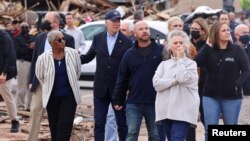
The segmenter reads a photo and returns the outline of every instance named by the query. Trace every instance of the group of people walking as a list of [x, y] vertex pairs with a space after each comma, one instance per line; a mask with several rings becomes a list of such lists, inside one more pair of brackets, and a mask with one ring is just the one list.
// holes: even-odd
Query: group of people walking
[[[201, 18], [194, 19], [190, 27], [190, 37], [183, 30], [183, 21], [177, 17], [171, 18], [168, 22], [168, 34], [164, 45], [158, 43], [151, 38], [150, 29], [146, 21], [142, 19], [134, 21], [133, 30], [127, 27], [130, 34], [125, 34], [120, 30], [122, 17], [117, 10], [109, 10], [105, 16], [106, 30], [94, 36], [92, 44], [87, 53], [83, 54], [80, 46], [84, 44], [81, 39], [78, 30], [71, 31], [67, 34], [59, 29], [60, 18], [57, 12], [48, 12], [45, 17], [46, 21], [50, 23], [51, 29], [38, 34], [34, 39], [34, 46], [29, 46], [32, 50], [33, 56], [30, 60], [30, 73], [29, 86], [32, 97], [30, 109], [31, 114], [30, 131], [28, 141], [37, 141], [42, 115], [47, 111], [52, 141], [69, 141], [73, 126], [73, 122], [77, 104], [81, 103], [81, 95], [78, 83], [81, 71], [81, 65], [90, 62], [96, 57], [96, 70], [94, 80], [93, 98], [94, 110], [94, 140], [99, 141], [109, 140], [105, 130], [110, 104], [114, 113], [119, 141], [138, 141], [141, 123], [144, 118], [147, 128], [149, 141], [196, 141], [195, 130], [199, 116], [205, 128], [205, 140], [208, 141], [207, 131], [209, 125], [219, 124], [219, 118], [223, 118], [224, 124], [250, 124], [247, 115], [249, 111], [248, 103], [241, 96], [249, 94], [248, 80], [250, 72], [248, 47], [250, 39], [248, 26], [241, 24], [237, 25], [234, 32], [235, 42], [233, 40], [229, 24], [221, 21], [215, 22], [209, 29], [205, 20]], [[6, 34], [0, 29], [0, 40], [3, 51], [0, 55], [0, 92], [6, 103], [10, 117], [17, 128], [11, 128], [12, 132], [17, 132], [19, 124], [16, 115], [16, 106], [10, 93], [9, 85], [10, 79], [16, 76], [16, 56], [14, 48], [9, 37], [1, 39]], [[66, 19], [70, 21], [73, 16], [69, 14]], [[73, 30], [73, 26], [66, 29]], [[1, 43], [10, 44], [10, 47]], [[23, 63], [20, 59], [17, 63]], [[74, 32], [74, 36], [69, 34]]]

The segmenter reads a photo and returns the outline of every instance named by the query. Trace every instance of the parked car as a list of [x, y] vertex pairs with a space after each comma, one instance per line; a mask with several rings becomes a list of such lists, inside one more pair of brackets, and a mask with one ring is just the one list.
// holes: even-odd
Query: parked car
[[[93, 22], [87, 23], [78, 27], [83, 33], [86, 41], [86, 45], [83, 52], [85, 54], [89, 49], [92, 43], [93, 37], [97, 34], [105, 30], [105, 21], [97, 21]], [[167, 33], [167, 23], [163, 21], [146, 21], [148, 24], [149, 25], [152, 38], [156, 39], [161, 43], [163, 43], [166, 37]], [[93, 80], [96, 68], [96, 61], [94, 58], [92, 61], [88, 63], [81, 66], [81, 79], [86, 80]], [[133, 21], [128, 21], [131, 22]]]

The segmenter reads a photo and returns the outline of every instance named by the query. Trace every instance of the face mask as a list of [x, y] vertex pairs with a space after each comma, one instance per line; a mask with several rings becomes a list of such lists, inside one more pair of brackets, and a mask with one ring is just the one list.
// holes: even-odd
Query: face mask
[[45, 21], [42, 23], [45, 30], [50, 31], [52, 29], [51, 25], [49, 21]]
[[193, 39], [197, 39], [201, 36], [199, 32], [200, 31], [191, 31], [191, 35]]
[[244, 44], [248, 44], [250, 40], [250, 36], [248, 34], [240, 36], [239, 41], [243, 43]]
[[21, 34], [28, 34], [29, 32], [29, 28], [27, 27], [21, 27]]

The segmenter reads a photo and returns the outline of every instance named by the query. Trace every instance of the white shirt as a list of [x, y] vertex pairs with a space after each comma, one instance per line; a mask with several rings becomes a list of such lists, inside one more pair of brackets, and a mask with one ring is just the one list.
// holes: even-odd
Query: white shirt
[[48, 38], [46, 38], [44, 50], [44, 52], [47, 51], [51, 50], [52, 48], [48, 41]]
[[84, 50], [86, 43], [85, 45], [85, 40], [84, 35], [82, 31], [76, 28], [72, 29], [67, 29], [69, 28], [65, 27], [65, 32], [68, 34], [73, 36], [74, 38], [75, 45], [75, 49], [76, 49], [81, 53], [79, 54], [83, 54], [83, 50]]

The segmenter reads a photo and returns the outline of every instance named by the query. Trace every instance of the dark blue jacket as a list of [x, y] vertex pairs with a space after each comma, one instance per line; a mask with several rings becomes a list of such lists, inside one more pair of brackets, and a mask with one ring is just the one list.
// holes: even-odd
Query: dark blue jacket
[[151, 40], [152, 50], [150, 54], [148, 56], [144, 57], [138, 52], [138, 45], [137, 41], [135, 42], [134, 47], [133, 47], [127, 51], [122, 60], [122, 62], [119, 68], [119, 71], [116, 85], [114, 90], [113, 99], [114, 105], [123, 105], [125, 102], [127, 89], [129, 93], [127, 99], [127, 103], [148, 104], [154, 104], [155, 102], [156, 92], [153, 86], [152, 81], [153, 76], [158, 66], [162, 60], [162, 56], [163, 46], [159, 44], [158, 44], [153, 40]]
[[106, 30], [96, 35], [95, 35], [91, 46], [87, 53], [85, 55], [81, 55], [81, 62], [82, 64], [87, 63], [94, 59], [96, 56], [96, 70], [94, 78], [94, 96], [101, 98], [107, 96], [112, 96], [114, 87], [115, 87], [118, 71], [119, 66], [121, 62], [122, 58], [124, 54], [132, 45], [132, 41], [127, 37], [120, 32], [119, 33], [116, 41], [111, 55], [109, 55], [107, 44], [107, 32]]
[[198, 67], [206, 66], [207, 68], [207, 76], [205, 84], [203, 91], [203, 96], [214, 97], [212, 98], [233, 99], [237, 99], [242, 98], [242, 88], [243, 84], [248, 77], [249, 75], [250, 70], [249, 63], [247, 56], [245, 52], [242, 48], [236, 47], [229, 43], [226, 49], [220, 49], [219, 50], [217, 46], [212, 47], [212, 48], [205, 44], [205, 45], [197, 55], [195, 58], [196, 63], [197, 62]]
[[[250, 75], [247, 80], [245, 82], [243, 86], [243, 94], [249, 96], [250, 96]], [[244, 49], [248, 57], [249, 62], [250, 64], [250, 44], [248, 43], [245, 49]]]
[[8, 80], [16, 76], [17, 74], [16, 59], [16, 55], [14, 45], [14, 43], [11, 37], [8, 33], [3, 30], [0, 30], [0, 74], [3, 73], [7, 74], [7, 80]]

